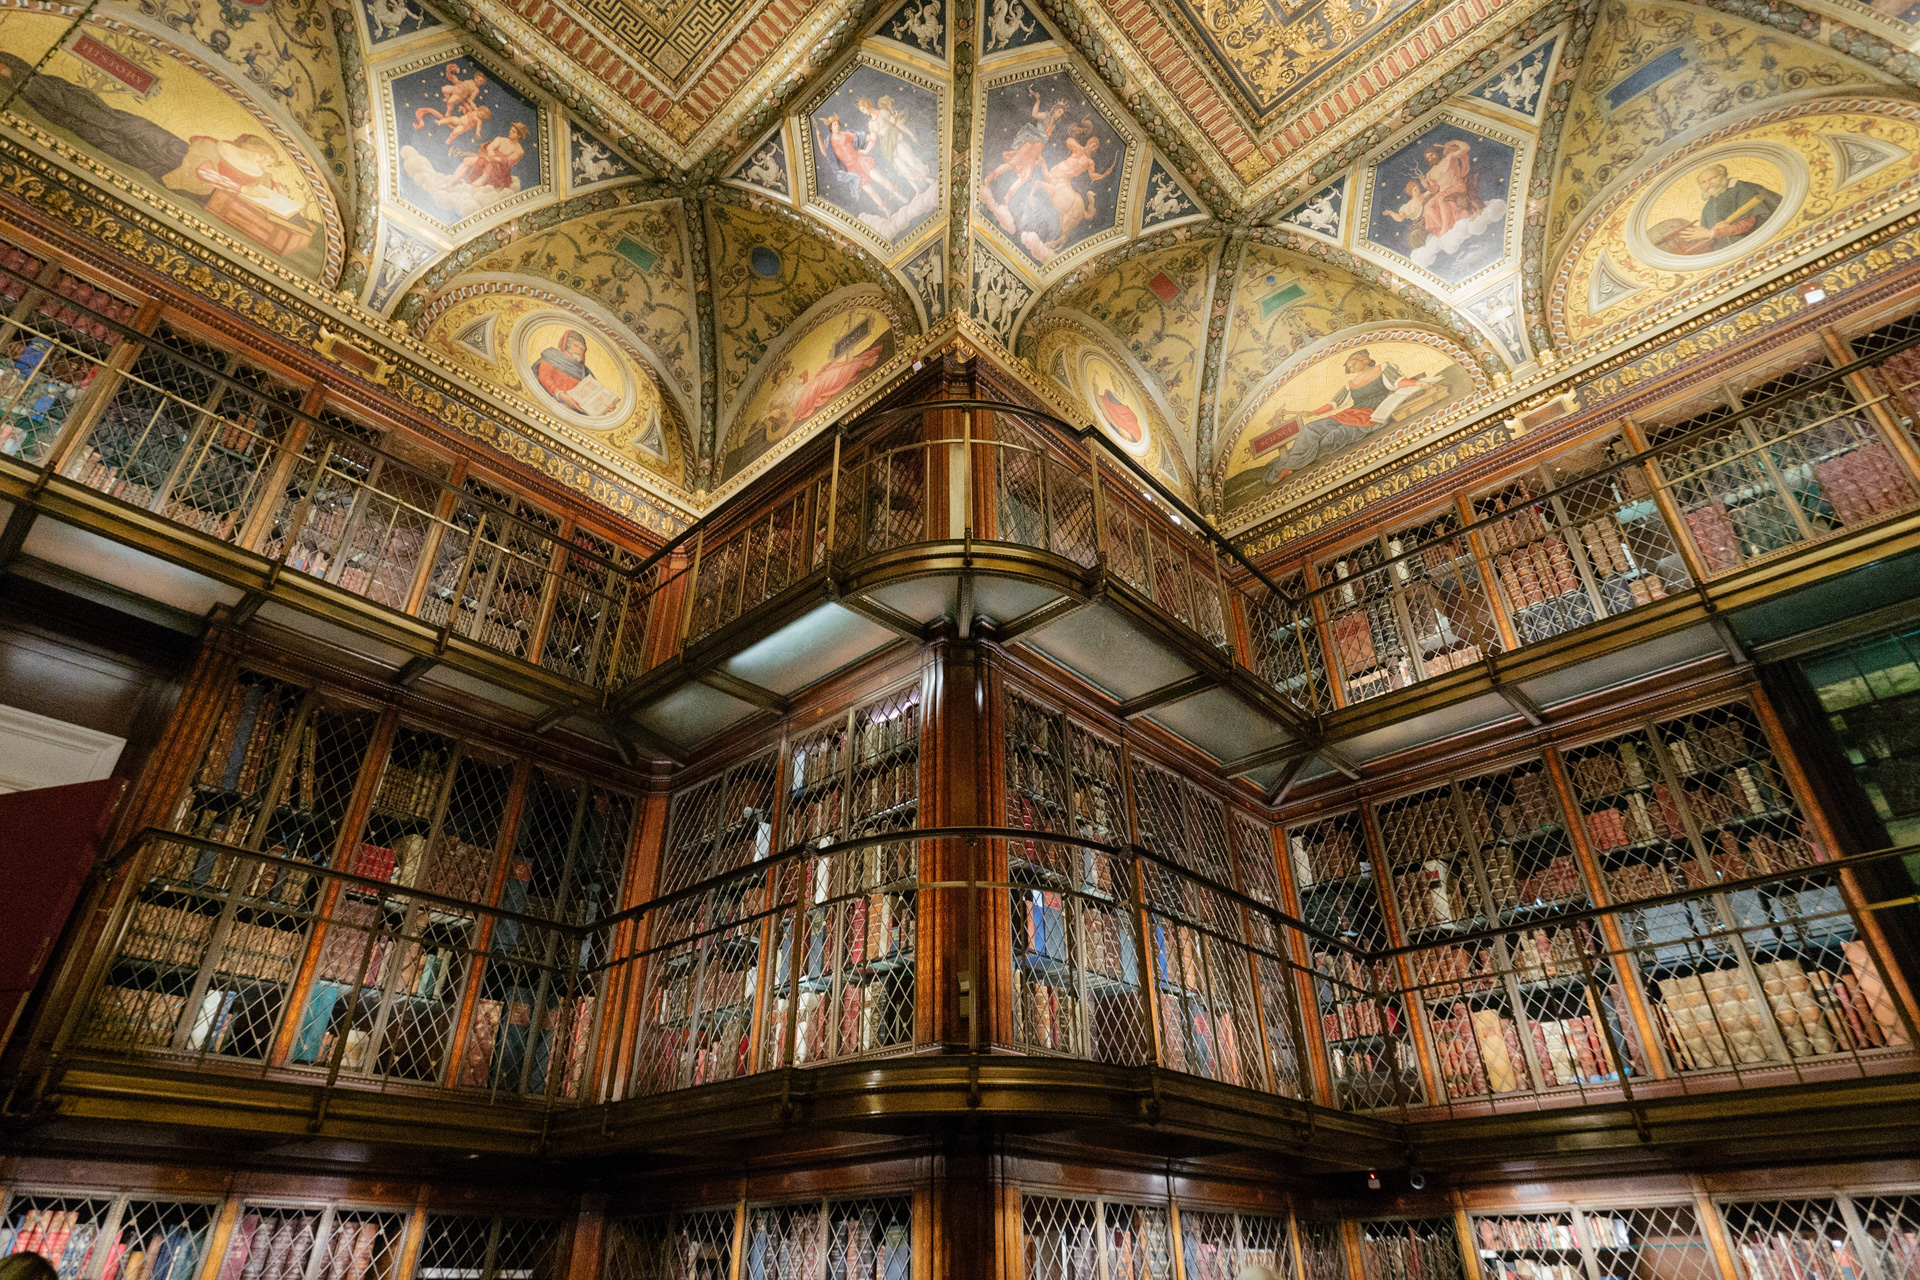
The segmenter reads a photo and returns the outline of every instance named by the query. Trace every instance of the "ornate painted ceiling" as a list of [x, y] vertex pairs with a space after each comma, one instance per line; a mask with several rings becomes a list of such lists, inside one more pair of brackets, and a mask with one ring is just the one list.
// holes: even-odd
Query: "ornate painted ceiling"
[[1696, 0], [331, 0], [99, 0], [89, 15], [38, 0], [0, 0], [0, 72], [9, 92], [4, 128], [84, 180], [117, 189], [253, 271], [312, 294], [577, 454], [693, 515], [745, 483], [908, 361], [925, 334], [962, 316], [1123, 449], [1233, 528], [1248, 528], [1489, 409], [1771, 278], [1899, 214], [1920, 191], [1920, 6], [1900, 0]]

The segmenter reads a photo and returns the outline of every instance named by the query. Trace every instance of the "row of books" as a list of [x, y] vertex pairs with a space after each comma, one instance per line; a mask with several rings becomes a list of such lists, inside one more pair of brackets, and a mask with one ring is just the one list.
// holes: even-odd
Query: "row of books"
[[1735, 1232], [1734, 1242], [1748, 1280], [1860, 1280], [1866, 1273], [1844, 1230], [1819, 1230], [1812, 1226], [1796, 1230], [1783, 1223], [1776, 1231], [1748, 1230]]
[[838, 992], [837, 1005], [834, 992], [802, 992], [799, 999], [795, 1052], [795, 1065], [912, 1042], [913, 1034], [913, 1011], [912, 974], [899, 975], [900, 987], [884, 979], [860, 985], [846, 985]]
[[1076, 1000], [1074, 991], [1065, 990], [1030, 972], [1019, 973], [1017, 991], [1019, 1023], [1024, 1043], [1034, 1047], [1055, 1050], [1073, 1047]]
[[198, 785], [250, 796], [265, 786], [271, 772], [273, 753], [285, 728], [283, 716], [299, 698], [299, 691], [273, 680], [247, 678], [235, 683], [228, 693], [194, 782]]
[[1621, 529], [1612, 517], [1587, 522], [1579, 527], [1580, 539], [1593, 569], [1602, 577], [1632, 573], [1637, 567], [1632, 556], [1621, 535]]
[[1554, 1217], [1517, 1217], [1477, 1217], [1474, 1221], [1474, 1232], [1482, 1251], [1535, 1251], [1575, 1250], [1581, 1248], [1571, 1220]]
[[292, 981], [305, 950], [307, 937], [305, 928], [281, 929], [236, 920], [230, 922], [224, 945], [217, 961], [218, 971], [231, 976], [249, 978], [271, 983], [288, 983]]
[[1740, 765], [1708, 782], [1683, 787], [1684, 798], [1701, 825], [1710, 825], [1749, 815], [1763, 815], [1776, 808], [1783, 808], [1777, 783], [1768, 778], [1764, 769], [1748, 765]]
[[1390, 862], [1400, 864], [1420, 858], [1430, 853], [1459, 851], [1469, 847], [1463, 836], [1451, 788], [1444, 787], [1426, 795], [1397, 802], [1377, 810], [1381, 837]]
[[[204, 1229], [172, 1224], [152, 1230], [143, 1239], [122, 1229], [111, 1243], [107, 1257], [100, 1274], [100, 1280], [191, 1280], [197, 1273], [206, 1242]], [[63, 1280], [67, 1280], [69, 1273], [64, 1262], [59, 1270]]]
[[1538, 980], [1555, 977], [1584, 975], [1583, 956], [1593, 939], [1580, 924], [1550, 929], [1533, 929], [1510, 936], [1511, 960], [1515, 974], [1523, 980]]
[[337, 584], [343, 590], [394, 609], [404, 609], [410, 593], [415, 572], [413, 557], [419, 555], [421, 536], [417, 531], [396, 530], [390, 536], [382, 554], [375, 557], [364, 551], [353, 553], [337, 578]]
[[[648, 1015], [656, 1025], [666, 1025], [687, 1020], [697, 1012], [710, 1019], [717, 1010], [750, 1005], [759, 968], [750, 962], [743, 968], [728, 969], [710, 961], [703, 974], [697, 966], [689, 966], [656, 987]], [[697, 1010], [695, 1006], [696, 983], [699, 997]]]
[[1288, 836], [1289, 854], [1297, 888], [1304, 889], [1325, 881], [1341, 880], [1357, 874], [1365, 858], [1362, 838], [1354, 827], [1343, 822], [1328, 822], [1292, 832]]
[[1481, 1280], [1586, 1280], [1585, 1267], [1578, 1261], [1551, 1261], [1527, 1258], [1487, 1257], [1482, 1259]]
[[1514, 881], [1494, 884], [1493, 890], [1495, 909], [1513, 909], [1525, 904], [1561, 902], [1585, 898], [1586, 892], [1585, 880], [1577, 860], [1570, 851], [1556, 854], [1537, 870]]
[[[1764, 831], [1742, 836], [1731, 830], [1721, 830], [1715, 836], [1712, 860], [1715, 873], [1722, 881], [1743, 879], [1810, 865], [1815, 861], [1810, 840], [1786, 838]], [[1697, 869], [1697, 863], [1690, 863], [1689, 870]]]
[[1685, 826], [1665, 784], [1658, 784], [1653, 787], [1651, 796], [1638, 791], [1626, 793], [1623, 805], [1610, 805], [1585, 814], [1584, 821], [1589, 840], [1595, 849], [1605, 851], [1662, 839], [1684, 839]]
[[87, 1272], [97, 1249], [106, 1249], [99, 1271], [101, 1280], [189, 1280], [198, 1268], [205, 1232], [179, 1225], [158, 1227], [143, 1239], [122, 1229], [109, 1240], [102, 1236], [100, 1223], [80, 1220], [94, 1216], [91, 1204], [87, 1210], [44, 1208], [16, 1210], [13, 1222], [0, 1229], [0, 1254], [37, 1253], [53, 1264], [61, 1280], [73, 1280]]
[[429, 752], [413, 767], [402, 766], [390, 760], [382, 774], [373, 802], [374, 807], [391, 815], [431, 819], [434, 815], [445, 778], [448, 762], [444, 755]]
[[1444, 858], [1429, 858], [1394, 876], [1395, 894], [1401, 908], [1403, 929], [1409, 934], [1476, 919], [1480, 914], [1470, 899], [1479, 897], [1472, 887], [1470, 871], [1457, 872], [1454, 863]]
[[[221, 510], [213, 510], [171, 497], [163, 504], [162, 513], [169, 520], [198, 530], [218, 540], [225, 541], [233, 536], [245, 513], [237, 507]], [[230, 496], [230, 502], [238, 503], [245, 495], [237, 493]], [[212, 496], [200, 493], [194, 496]]]
[[1389, 1236], [1368, 1234], [1363, 1237], [1362, 1250], [1365, 1275], [1376, 1280], [1457, 1280], [1461, 1270], [1459, 1248], [1451, 1228], [1432, 1235], [1408, 1233]]
[[1508, 551], [1541, 539], [1551, 531], [1544, 511], [1529, 487], [1523, 483], [1512, 490], [1480, 499], [1475, 504], [1476, 517], [1482, 519], [1497, 515], [1505, 516], [1483, 525], [1480, 533], [1483, 544], [1489, 553]]
[[1376, 1000], [1370, 999], [1341, 999], [1323, 1003], [1322, 1018], [1324, 1038], [1330, 1043], [1387, 1035], [1398, 1035], [1402, 1029], [1400, 1004], [1397, 999]]
[[124, 933], [121, 949], [122, 957], [171, 965], [198, 966], [204, 957], [218, 919], [214, 916], [149, 902], [135, 904]]
[[320, 1236], [320, 1214], [313, 1212], [268, 1212], [248, 1211], [236, 1225], [226, 1258], [222, 1262], [220, 1280], [304, 1280], [317, 1250], [321, 1253], [317, 1280], [366, 1280], [377, 1255], [384, 1252], [380, 1221], [338, 1223], [327, 1238]]
[[[1371, 1087], [1381, 1082], [1383, 1077], [1414, 1078], [1418, 1071], [1411, 1045], [1402, 1040], [1386, 1046], [1361, 1045], [1330, 1045], [1327, 1052], [1329, 1071], [1337, 1084]], [[1375, 1099], [1367, 1098], [1366, 1105], [1372, 1105]]]
[[1502, 1007], [1470, 1008], [1463, 1002], [1455, 1002], [1444, 1012], [1434, 1010], [1435, 1047], [1444, 1088], [1451, 1098], [1517, 1092], [1530, 1087], [1517, 1025]]
[[1916, 497], [1910, 479], [1882, 442], [1875, 440], [1815, 463], [1814, 472], [1837, 521], [1849, 526], [1867, 522], [1911, 505]]
[[1579, 572], [1563, 534], [1542, 530], [1530, 539], [1518, 539], [1510, 549], [1503, 549], [1493, 556], [1496, 571], [1512, 603], [1519, 608], [1534, 606], [1583, 589]]
[[1201, 999], [1165, 998], [1161, 1004], [1164, 1064], [1168, 1069], [1199, 1075], [1235, 1085], [1244, 1083], [1236, 1021], [1232, 1013], [1211, 1007]]
[[170, 1045], [186, 1007], [187, 996], [154, 989], [107, 985], [102, 987], [90, 1014], [90, 1035], [100, 1041], [112, 1044], [133, 1044], [163, 1049]]

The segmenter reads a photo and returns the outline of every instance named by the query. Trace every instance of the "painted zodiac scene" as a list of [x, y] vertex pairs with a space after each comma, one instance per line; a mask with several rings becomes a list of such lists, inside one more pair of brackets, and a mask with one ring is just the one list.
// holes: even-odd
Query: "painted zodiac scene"
[[541, 181], [541, 118], [537, 108], [471, 59], [452, 59], [396, 79], [389, 85], [398, 137], [399, 193], [421, 211], [443, 223], [459, 223]]
[[[871, 66], [861, 66], [811, 112], [810, 126], [814, 147], [817, 197], [890, 244], [906, 240], [938, 212], [944, 187], [937, 174], [942, 138], [938, 99], [931, 90]], [[778, 182], [771, 173], [755, 167], [762, 186]]]
[[1035, 264], [1044, 264], [1090, 237], [1117, 226], [1118, 194], [1129, 147], [1072, 75], [1059, 73], [995, 86], [986, 95], [982, 173], [978, 185], [980, 207], [992, 224]]

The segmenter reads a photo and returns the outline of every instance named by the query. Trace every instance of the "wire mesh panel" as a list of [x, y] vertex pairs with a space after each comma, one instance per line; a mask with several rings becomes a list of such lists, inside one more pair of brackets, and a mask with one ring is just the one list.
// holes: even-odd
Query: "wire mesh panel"
[[106, 1230], [101, 1246], [106, 1251], [98, 1270], [99, 1280], [193, 1280], [200, 1272], [219, 1205], [132, 1197], [122, 1204], [116, 1226]]
[[1472, 1226], [1478, 1248], [1482, 1280], [1588, 1280], [1585, 1258], [1584, 1235], [1571, 1212], [1539, 1214], [1473, 1215]]
[[1294, 1270], [1287, 1219], [1279, 1217], [1183, 1208], [1180, 1215], [1184, 1274], [1187, 1280], [1291, 1280]]
[[1590, 1209], [1584, 1214], [1584, 1243], [1602, 1280], [1721, 1280], [1712, 1247], [1692, 1205], [1684, 1205]]
[[1473, 858], [1474, 839], [1463, 825], [1452, 783], [1377, 805], [1375, 812], [1405, 941], [1416, 944], [1489, 924], [1487, 896]]
[[1305, 1280], [1349, 1280], [1350, 1273], [1348, 1257], [1343, 1238], [1341, 1223], [1337, 1220], [1297, 1217], [1295, 1223], [1301, 1254], [1301, 1274]]
[[1832, 1197], [1723, 1203], [1719, 1208], [1734, 1254], [1746, 1280], [1856, 1280], [1865, 1274], [1859, 1245], [1849, 1231], [1839, 1201]]
[[1022, 1256], [1027, 1280], [1172, 1280], [1174, 1265], [1169, 1212], [1166, 1206], [1022, 1195]]
[[601, 1269], [601, 1280], [731, 1280], [736, 1213], [730, 1208], [684, 1211], [640, 1217], [614, 1218], [608, 1224]]
[[540, 666], [582, 683], [598, 683], [610, 660], [626, 598], [624, 573], [638, 565], [637, 559], [587, 530], [575, 529], [561, 557], [547, 613]]
[[[707, 890], [653, 913], [637, 1087], [648, 1093], [732, 1078], [753, 1070], [752, 1040], [760, 981], [762, 913], [766, 908], [767, 876], [730, 875]], [[749, 758], [723, 774], [675, 796], [670, 807], [663, 885], [669, 892], [746, 867], [770, 854], [778, 759], [769, 750]]]
[[50, 287], [35, 286], [46, 274], [46, 262], [16, 247], [0, 247], [0, 294], [13, 317], [0, 324], [0, 452], [37, 467], [49, 461], [67, 423], [81, 411], [89, 392], [109, 378], [107, 363], [136, 314], [135, 306], [62, 271]]
[[[785, 1038], [793, 1038], [792, 1064], [816, 1062], [909, 1045], [915, 1037], [915, 975], [918, 944], [918, 843], [907, 840], [872, 844], [837, 854], [820, 854], [788, 864], [776, 900], [806, 905], [777, 916], [778, 957], [772, 983], [772, 1018], [764, 1058], [770, 1065], [786, 1059]], [[918, 826], [920, 693], [916, 684], [852, 710], [844, 721], [824, 726], [791, 744], [787, 830], [792, 840], [821, 846]]]
[[1307, 714], [1322, 714], [1335, 709], [1313, 603], [1306, 599], [1307, 588], [1303, 574], [1297, 572], [1278, 581], [1277, 585], [1299, 604], [1277, 597], [1260, 581], [1248, 583], [1240, 593], [1241, 611], [1248, 642], [1250, 666], [1271, 686]]
[[101, 1238], [110, 1228], [117, 1206], [112, 1198], [81, 1194], [22, 1192], [8, 1196], [4, 1218], [0, 1220], [0, 1254], [37, 1253], [55, 1266], [61, 1280], [80, 1280], [94, 1261], [97, 1248], [112, 1246]]
[[1539, 918], [1559, 910], [1582, 908], [1590, 903], [1587, 886], [1571, 841], [1557, 791], [1543, 761], [1536, 759], [1460, 781], [1459, 787], [1467, 841], [1474, 850], [1487, 886], [1489, 907], [1498, 923]]
[[[1015, 1039], [1029, 1048], [1064, 1052], [1102, 1062], [1144, 1062], [1149, 1044], [1143, 1013], [1130, 861], [1103, 851], [1028, 839], [1008, 842], [1009, 909], [1015, 977]], [[1111, 843], [1123, 842], [1124, 794], [1120, 786], [1118, 747], [1043, 705], [1009, 691], [1004, 705], [1007, 825], [1045, 832], [1068, 832]]]
[[1693, 585], [1674, 531], [1669, 529], [1658, 507], [1646, 472], [1642, 466], [1613, 467], [1614, 462], [1634, 452], [1624, 438], [1616, 437], [1568, 450], [1543, 464], [1542, 474], [1553, 494], [1550, 504], [1562, 538], [1589, 588], [1601, 616], [1614, 616], [1667, 597], [1672, 590]]
[[1647, 730], [1637, 729], [1585, 746], [1561, 751], [1580, 809], [1583, 828], [1611, 901], [1622, 902], [1657, 896], [1706, 883], [1674, 797], [1675, 792]]
[[556, 1273], [561, 1253], [564, 1223], [553, 1218], [497, 1217], [428, 1213], [413, 1280], [547, 1280]]
[[1251, 1088], [1267, 1088], [1259, 1023], [1240, 908], [1221, 894], [1155, 863], [1142, 864], [1155, 1000], [1159, 1013], [1161, 1066]]
[[1464, 1280], [1464, 1262], [1453, 1221], [1449, 1218], [1368, 1220], [1358, 1223], [1364, 1280]]
[[[491, 926], [475, 1009], [457, 1071], [458, 1084], [508, 1092], [571, 1095], [580, 1087], [586, 1054], [598, 1022], [598, 972], [588, 964], [597, 942], [582, 943], [569, 934], [509, 920], [496, 920]], [[498, 905], [508, 910], [574, 925], [588, 925], [615, 910], [624, 884], [625, 861], [636, 809], [632, 798], [537, 766], [532, 772]]]
[[1866, 1236], [1865, 1252], [1871, 1267], [1879, 1272], [1879, 1280], [1920, 1280], [1920, 1196], [1910, 1195], [1853, 1196], [1852, 1204], [1860, 1229]]
[[1348, 1109], [1365, 1110], [1396, 1105], [1419, 1097], [1419, 1075], [1403, 1002], [1394, 993], [1400, 984], [1391, 962], [1364, 960], [1364, 954], [1390, 945], [1359, 813], [1348, 813], [1287, 829], [1289, 860], [1305, 923], [1320, 934], [1345, 941], [1347, 948], [1311, 940], [1310, 958], [1324, 1044], [1336, 1104]]
[[893, 1196], [750, 1208], [739, 1275], [756, 1280], [910, 1280], [914, 1277], [911, 1197]]
[[323, 884], [299, 864], [324, 861], [334, 847], [366, 756], [373, 715], [306, 697], [288, 720], [279, 715], [294, 694], [287, 686], [243, 677], [215, 729], [175, 820], [207, 827], [270, 856], [249, 860], [198, 845], [156, 843], [149, 877], [132, 907], [119, 953], [95, 1002], [89, 1035], [110, 1044], [259, 1061], [272, 1049], [308, 944]]
[[[1294, 972], [1286, 938], [1274, 919], [1254, 910], [1245, 912], [1254, 977], [1260, 1004], [1260, 1026], [1263, 1033], [1266, 1077], [1272, 1090], [1292, 1097], [1304, 1097], [1307, 1086], [1302, 1057], [1303, 1041]], [[1238, 811], [1231, 816], [1234, 869], [1239, 890], [1277, 913], [1285, 910], [1274, 848], [1274, 834], [1268, 824]]]
[[1381, 566], [1385, 558], [1378, 544], [1367, 544], [1326, 564], [1321, 571], [1322, 581], [1339, 584], [1316, 593], [1313, 598], [1324, 613], [1323, 625], [1335, 657], [1342, 694], [1349, 705], [1410, 686], [1419, 677], [1400, 611], [1401, 602], [1394, 595], [1395, 577], [1393, 568]]
[[530, 502], [469, 475], [447, 521], [441, 525], [433, 562], [426, 571], [424, 593], [418, 614], [423, 621], [513, 657], [535, 657], [529, 647], [540, 620], [558, 541], [560, 519]]
[[400, 1280], [398, 1273], [407, 1217], [404, 1212], [331, 1206], [322, 1204], [287, 1205], [247, 1202], [242, 1205], [218, 1273], [218, 1280], [367, 1280]]
[[1454, 514], [1448, 512], [1388, 535], [1384, 545], [1390, 561], [1386, 576], [1398, 610], [1404, 615], [1420, 677], [1430, 678], [1477, 663], [1504, 648], [1482, 575]]

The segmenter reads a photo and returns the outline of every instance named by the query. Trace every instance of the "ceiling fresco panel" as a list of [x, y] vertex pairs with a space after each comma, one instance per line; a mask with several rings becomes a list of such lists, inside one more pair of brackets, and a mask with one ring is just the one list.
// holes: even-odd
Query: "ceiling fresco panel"
[[533, 96], [513, 84], [492, 66], [469, 55], [437, 53], [390, 68], [385, 74], [387, 173], [390, 192], [413, 213], [439, 228], [460, 230], [546, 195], [550, 187], [545, 150], [551, 139], [552, 121]]
[[886, 258], [892, 257], [942, 214], [947, 186], [941, 172], [945, 146], [944, 86], [930, 76], [859, 60], [811, 101], [804, 128], [811, 143], [802, 160], [810, 201], [835, 221], [872, 242]]
[[1068, 70], [1022, 71], [989, 86], [984, 95], [976, 218], [1028, 262], [1039, 268], [1125, 236], [1119, 204], [1132, 176], [1129, 163], [1136, 151], [1102, 102]]

